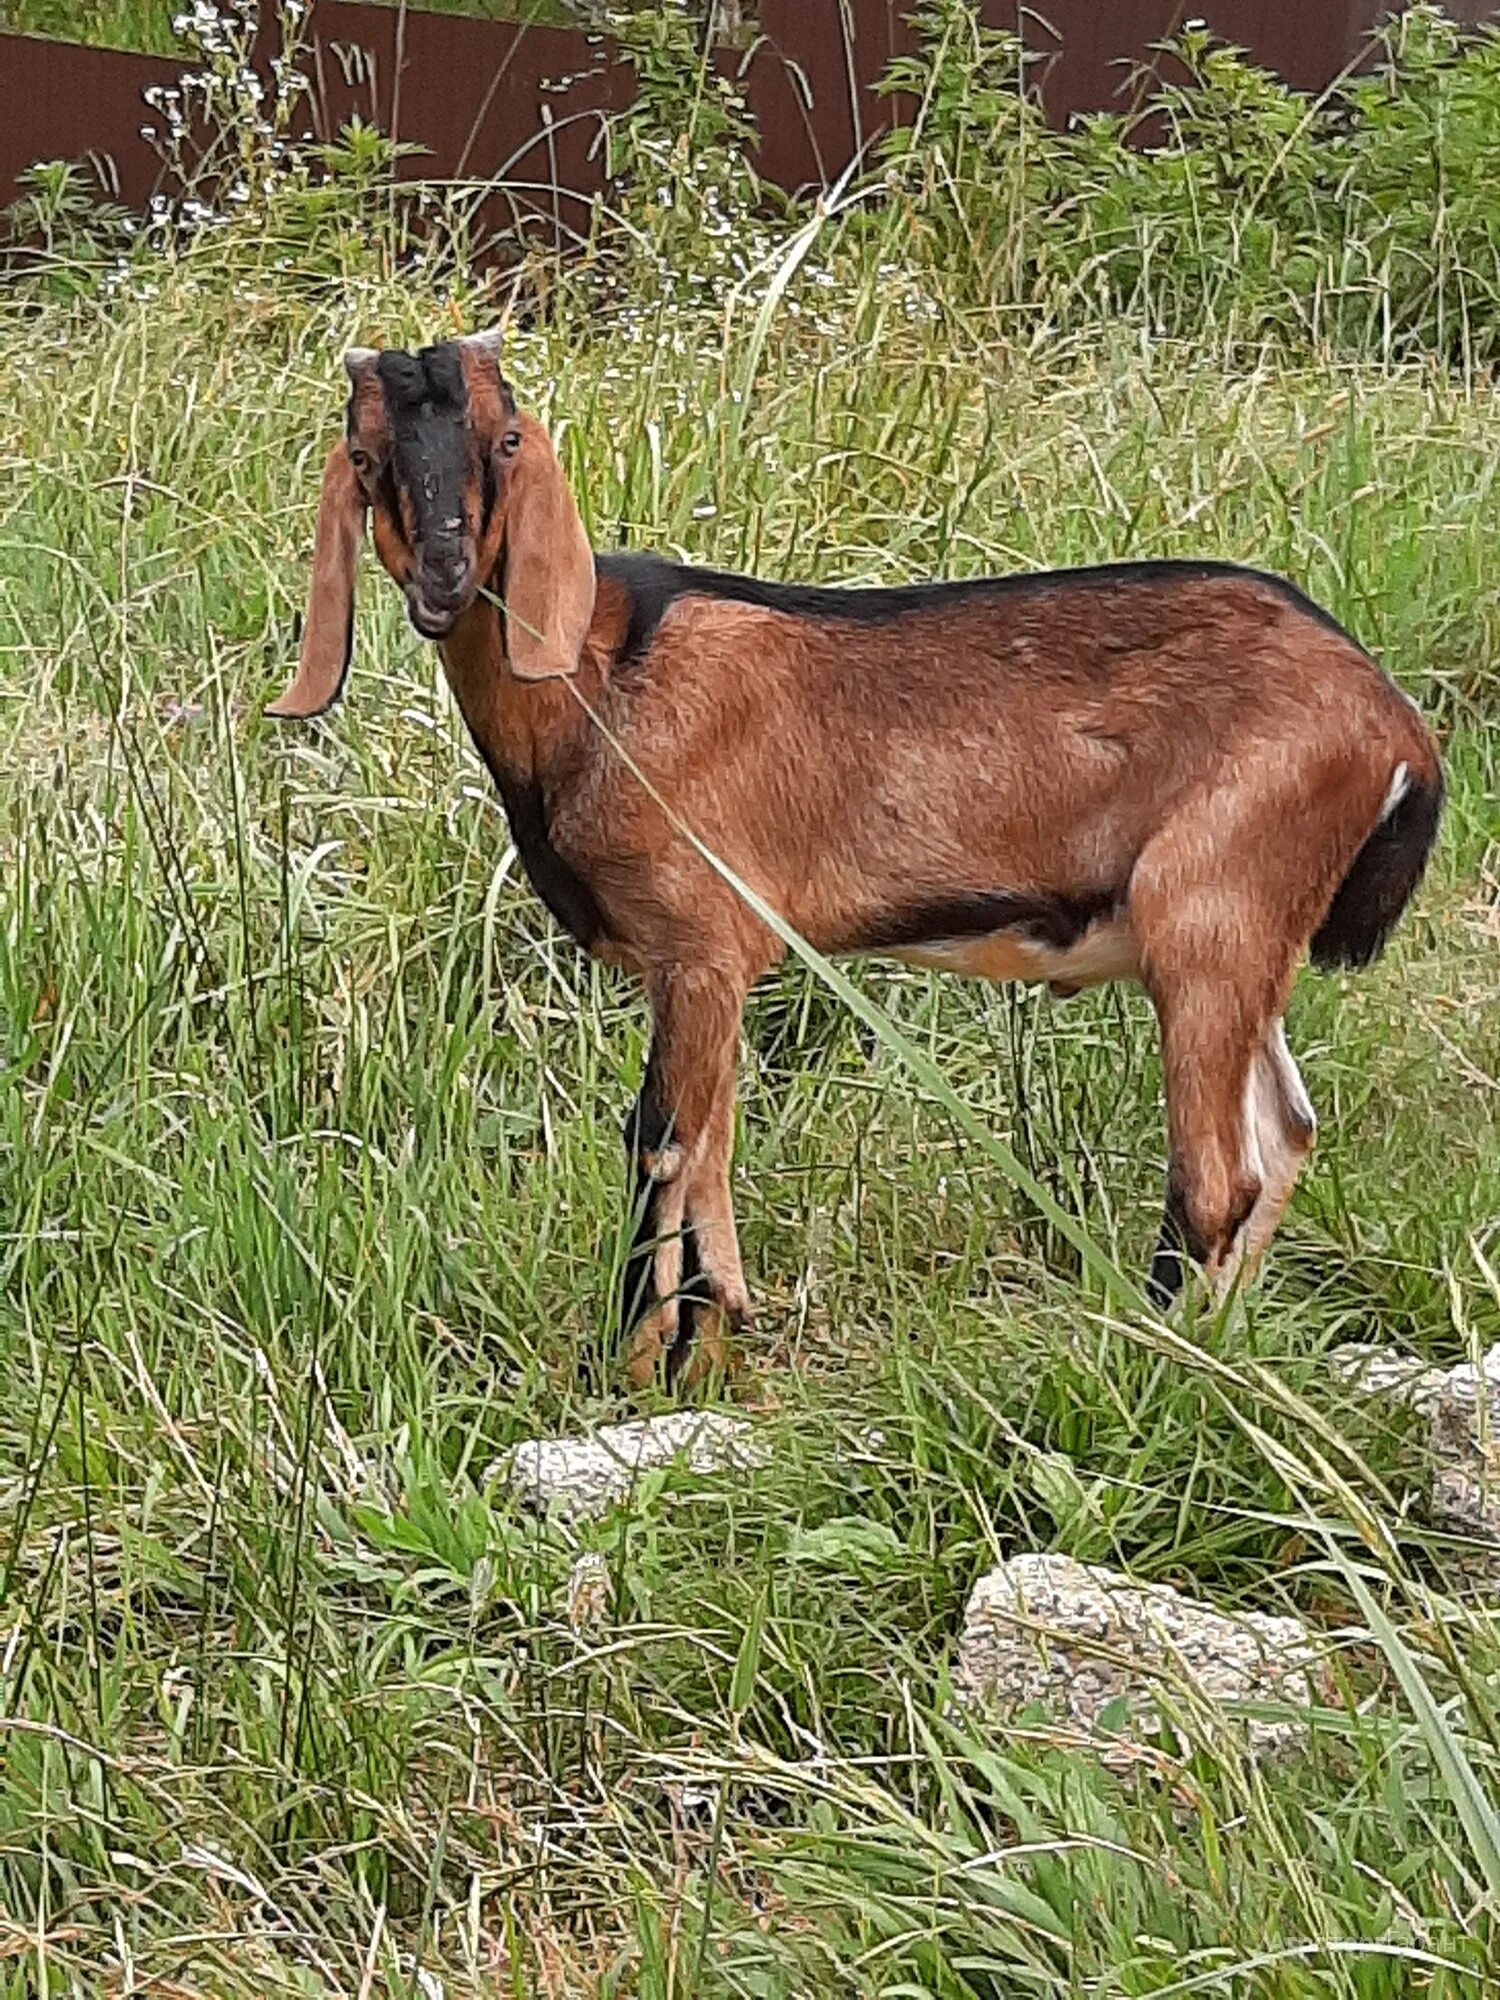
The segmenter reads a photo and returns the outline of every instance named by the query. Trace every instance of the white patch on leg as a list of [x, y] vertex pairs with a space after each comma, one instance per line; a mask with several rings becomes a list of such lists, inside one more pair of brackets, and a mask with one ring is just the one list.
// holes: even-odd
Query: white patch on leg
[[1261, 1193], [1213, 1278], [1213, 1297], [1221, 1303], [1236, 1282], [1249, 1279], [1271, 1241], [1316, 1134], [1316, 1117], [1288, 1045], [1280, 1018], [1269, 1027], [1263, 1047], [1255, 1052], [1246, 1080], [1243, 1119], [1244, 1165], [1260, 1181]]
[[1267, 1038], [1267, 1054], [1273, 1067], [1287, 1107], [1295, 1118], [1303, 1122], [1310, 1136], [1316, 1133], [1317, 1121], [1314, 1109], [1295, 1061], [1289, 1049], [1282, 1019], [1277, 1019]]
[[[1265, 1088], [1262, 1072], [1262, 1059], [1258, 1051], [1247, 1069], [1242, 1102], [1241, 1139], [1243, 1169], [1264, 1188], [1267, 1180], [1267, 1166], [1263, 1146], [1266, 1131]], [[1262, 1194], [1249, 1214], [1241, 1224], [1219, 1263], [1210, 1276], [1211, 1297], [1216, 1305], [1222, 1305], [1239, 1281], [1245, 1269], [1250, 1246], [1252, 1225], [1264, 1198]]]
[[1316, 1133], [1316, 1117], [1297, 1067], [1288, 1047], [1282, 1022], [1278, 1019], [1269, 1029], [1265, 1043], [1253, 1060], [1247, 1100], [1253, 1107], [1262, 1192], [1238, 1239], [1238, 1258], [1249, 1273], [1264, 1254], [1281, 1219]]
[[1262, 1073], [1262, 1062], [1258, 1053], [1251, 1061], [1246, 1076], [1243, 1099], [1242, 1122], [1243, 1165], [1248, 1173], [1258, 1182], [1264, 1183], [1266, 1168], [1262, 1145], [1262, 1137], [1266, 1126], [1265, 1085]]
[[1377, 823], [1384, 823], [1394, 811], [1411, 788], [1411, 779], [1408, 766], [1403, 760], [1395, 767]]

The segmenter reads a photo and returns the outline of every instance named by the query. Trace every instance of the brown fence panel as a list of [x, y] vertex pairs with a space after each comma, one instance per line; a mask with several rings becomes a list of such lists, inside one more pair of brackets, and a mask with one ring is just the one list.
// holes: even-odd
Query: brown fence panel
[[[315, 0], [306, 66], [312, 88], [310, 128], [325, 138], [355, 112], [423, 151], [400, 168], [405, 177], [506, 176], [547, 191], [541, 202], [570, 227], [585, 219], [583, 204], [604, 182], [599, 142], [601, 114], [628, 101], [632, 76], [605, 48], [576, 33], [339, 0]], [[154, 119], [141, 94], [148, 85], [175, 82], [187, 62], [94, 49], [36, 38], [0, 34], [0, 205], [13, 198], [18, 175], [36, 159], [95, 157], [109, 162], [104, 184], [133, 207], [142, 207], [158, 180], [159, 162], [139, 130]]]
[[411, 12], [349, 0], [317, 0], [312, 12], [310, 60], [315, 128], [325, 138], [355, 112], [398, 139], [424, 148], [400, 168], [407, 177], [506, 179], [552, 210], [566, 230], [585, 223], [584, 203], [603, 187], [602, 117], [629, 101], [633, 77], [608, 46], [575, 32], [504, 24], [451, 15]]
[[[565, 230], [586, 221], [586, 202], [602, 187], [601, 117], [628, 100], [632, 77], [608, 44], [578, 33], [398, 9], [361, 0], [315, 0], [310, 21], [314, 128], [325, 137], [355, 111], [425, 151], [401, 169], [406, 175], [505, 177], [532, 186], [535, 201]], [[1322, 88], [1358, 53], [1389, 0], [1037, 0], [981, 0], [986, 21], [1016, 30], [1045, 58], [1038, 71], [1048, 111], [1058, 120], [1082, 109], [1131, 108], [1140, 95], [1129, 70], [1186, 18], [1199, 18], [1300, 87]], [[897, 114], [894, 101], [873, 88], [891, 55], [912, 45], [905, 0], [760, 0], [762, 37], [746, 69], [747, 92], [760, 126], [760, 169], [788, 189], [833, 180]], [[112, 161], [112, 189], [133, 206], [142, 206], [157, 181], [157, 161], [139, 131], [149, 117], [140, 95], [146, 85], [174, 80], [179, 62], [0, 34], [0, 204], [12, 198], [17, 175], [34, 159], [96, 155]], [[1500, 13], [1500, 0], [1450, 0], [1451, 10], [1472, 21]]]
[[[984, 15], [991, 24], [1015, 29], [1040, 59], [1032, 74], [1039, 81], [1050, 115], [1059, 122], [1080, 111], [1137, 109], [1144, 92], [1138, 69], [1157, 60], [1151, 47], [1192, 20], [1203, 20], [1218, 37], [1250, 51], [1255, 60], [1301, 90], [1320, 91], [1364, 51], [1374, 23], [1401, 10], [1387, 0], [1169, 0], [1045, 0], [1034, 6], [1023, 0], [984, 0]], [[1485, 10], [1470, 0], [1475, 17]]]
[[[631, 72], [607, 40], [564, 31], [514, 27], [444, 15], [408, 13], [399, 31], [396, 10], [355, 0], [315, 0], [311, 20], [319, 130], [329, 133], [354, 110], [401, 138], [421, 141], [430, 155], [407, 171], [447, 176], [500, 174], [551, 186], [554, 176], [565, 189], [591, 194], [601, 187], [600, 114], [629, 102]], [[831, 180], [891, 118], [890, 105], [873, 90], [894, 49], [910, 47], [909, 0], [860, 0], [847, 12], [831, 0], [761, 0], [759, 39], [745, 69], [745, 90], [761, 134], [757, 165], [768, 180], [789, 189]], [[744, 64], [738, 51], [723, 51], [718, 65], [733, 74]], [[566, 90], [547, 88], [567, 78]]]
[[[1241, 46], [1298, 88], [1325, 87], [1364, 49], [1375, 21], [1400, 9], [1386, 0], [1128, 0], [980, 0], [985, 24], [1014, 31], [1039, 60], [1030, 71], [1051, 117], [1060, 124], [1079, 111], [1135, 109], [1148, 88], [1139, 71], [1158, 60], [1152, 47], [1189, 20], [1202, 19], [1222, 38]], [[761, 126], [761, 167], [769, 179], [788, 187], [833, 180], [862, 146], [893, 122], [895, 99], [877, 96], [873, 88], [891, 55], [912, 48], [909, 0], [860, 0], [847, 10], [831, 0], [761, 0], [763, 43], [751, 64], [749, 96]], [[1459, 0], [1451, 10], [1475, 21], [1500, 11], [1500, 0]]]
[[870, 141], [894, 121], [894, 100], [876, 95], [874, 87], [893, 53], [910, 50], [914, 41], [907, 19], [911, 0], [863, 0], [846, 10], [834, 0], [761, 0], [759, 19], [761, 35], [746, 78], [747, 95], [760, 130], [759, 169], [770, 181], [789, 189], [832, 182], [853, 158], [868, 152]]
[[134, 209], [143, 208], [156, 183], [159, 163], [139, 131], [152, 117], [141, 96], [149, 85], [174, 83], [183, 68], [182, 62], [0, 33], [0, 206], [13, 199], [17, 178], [28, 165], [43, 159], [80, 159], [91, 154], [99, 161], [104, 186]]

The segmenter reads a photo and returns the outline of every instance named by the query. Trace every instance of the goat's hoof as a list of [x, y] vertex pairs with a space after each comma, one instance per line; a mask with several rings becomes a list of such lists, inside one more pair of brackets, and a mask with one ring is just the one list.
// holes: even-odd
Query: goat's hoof
[[624, 1370], [631, 1388], [638, 1391], [660, 1384], [676, 1390], [693, 1390], [713, 1380], [729, 1379], [741, 1371], [744, 1360], [737, 1343], [748, 1323], [745, 1313], [707, 1301], [692, 1301], [688, 1324], [682, 1324], [680, 1301], [674, 1300], [653, 1308], [635, 1327]]
[[674, 1300], [651, 1309], [634, 1328], [625, 1364], [626, 1378], [632, 1389], [640, 1391], [650, 1386], [658, 1379], [664, 1354], [670, 1351], [677, 1338], [678, 1326], [677, 1304]]
[[693, 1389], [713, 1380], [727, 1380], [741, 1372], [745, 1361], [736, 1342], [748, 1325], [745, 1313], [711, 1303], [699, 1306], [694, 1316], [692, 1341], [674, 1363], [669, 1355], [669, 1370], [675, 1387]]

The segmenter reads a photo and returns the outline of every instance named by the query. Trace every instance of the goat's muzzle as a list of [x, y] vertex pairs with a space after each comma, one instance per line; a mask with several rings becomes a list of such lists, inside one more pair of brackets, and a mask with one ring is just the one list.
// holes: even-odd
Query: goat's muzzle
[[475, 567], [472, 557], [465, 550], [427, 556], [405, 588], [410, 622], [420, 635], [431, 640], [439, 640], [447, 636], [474, 598]]

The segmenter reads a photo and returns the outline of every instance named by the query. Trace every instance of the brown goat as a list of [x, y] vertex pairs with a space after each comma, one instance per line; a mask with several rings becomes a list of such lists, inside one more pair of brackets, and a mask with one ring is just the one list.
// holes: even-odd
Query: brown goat
[[1170, 1140], [1166, 1216], [1150, 1279], [1162, 1302], [1181, 1286], [1185, 1251], [1220, 1289], [1261, 1256], [1314, 1138], [1314, 1117], [1280, 1024], [1302, 954], [1321, 966], [1365, 964], [1377, 952], [1419, 879], [1441, 815], [1442, 779], [1433, 740], [1414, 708], [1346, 633], [1287, 582], [1222, 563], [1142, 563], [895, 589], [787, 587], [635, 555], [593, 555], [545, 431], [517, 409], [488, 335], [412, 352], [351, 350], [346, 435], [326, 462], [300, 671], [271, 715], [311, 718], [338, 696], [348, 665], [355, 563], [365, 517], [418, 632], [435, 640], [467, 728], [498, 786], [523, 865], [547, 908], [587, 951], [641, 975], [654, 1013], [648, 1075], [626, 1130], [641, 1204], [624, 1305], [635, 1380], [682, 1364], [697, 1331], [710, 1358], [749, 1311], [729, 1193], [737, 1038], [748, 991], [783, 952], [779, 941], [683, 836], [664, 806], [822, 953], [880, 953], [989, 980], [1045, 980], [1062, 993], [1120, 977], [1142, 981], [1160, 1019]]

